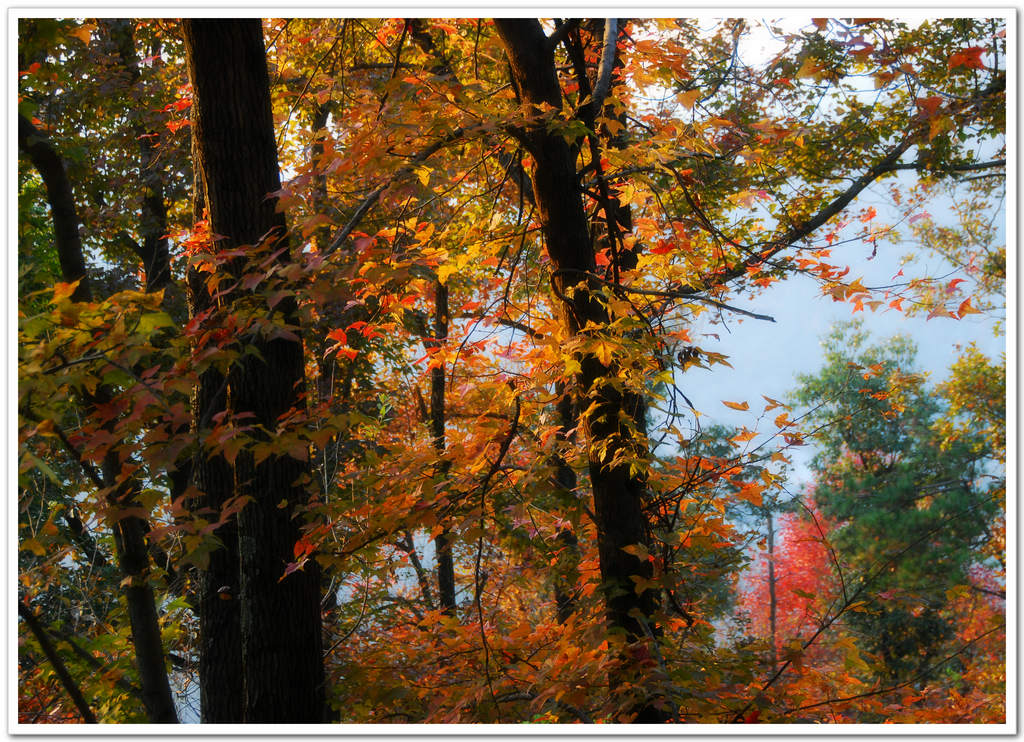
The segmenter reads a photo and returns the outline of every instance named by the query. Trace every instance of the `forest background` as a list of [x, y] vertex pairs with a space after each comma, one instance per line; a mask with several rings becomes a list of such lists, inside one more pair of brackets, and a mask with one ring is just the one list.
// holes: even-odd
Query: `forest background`
[[[989, 18], [906, 24], [874, 19], [788, 21], [774, 25], [769, 53], [743, 47], [754, 21], [625, 22], [276, 21], [254, 24], [19, 20], [19, 225], [19, 718], [23, 721], [178, 721], [201, 694], [204, 721], [990, 721], [1004, 721], [1005, 485], [1005, 300], [1006, 24]], [[823, 322], [822, 303], [874, 317], [874, 339], [853, 325], [835, 329], [821, 361], [794, 362], [796, 338], [772, 333]], [[943, 383], [920, 376], [908, 343], [886, 339], [896, 324], [950, 360], [928, 364]], [[292, 230], [291, 260], [277, 247], [284, 213]], [[772, 389], [766, 368], [805, 373]], [[800, 280], [822, 298], [782, 294]], [[248, 204], [235, 203], [239, 183], [252, 183]]]

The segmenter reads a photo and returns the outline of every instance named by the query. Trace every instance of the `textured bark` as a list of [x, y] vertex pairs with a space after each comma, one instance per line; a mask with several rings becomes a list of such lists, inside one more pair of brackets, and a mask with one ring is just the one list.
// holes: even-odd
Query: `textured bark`
[[[137, 509], [136, 500], [140, 484], [133, 478], [123, 478], [124, 464], [118, 452], [111, 452], [104, 459], [102, 468], [103, 484], [113, 492], [108, 496], [109, 514], [119, 566], [125, 578], [124, 592], [129, 616], [136, 661], [142, 687], [142, 698], [150, 721], [154, 723], [178, 723], [169, 683], [154, 593], [150, 581], [150, 564], [146, 540], [147, 524], [137, 516], [121, 517], [124, 509]], [[87, 277], [77, 214], [71, 186], [62, 159], [51, 143], [26, 119], [19, 115], [19, 147], [26, 152], [44, 180], [50, 205], [63, 280], [67, 282], [80, 281], [72, 297], [76, 301], [93, 301]], [[101, 386], [92, 394], [85, 395], [88, 405], [107, 404], [111, 399], [110, 389]]]
[[[237, 723], [243, 719], [243, 689], [239, 584], [240, 574], [237, 518], [232, 515], [214, 534], [221, 542], [220, 547], [210, 553], [208, 563], [199, 578], [199, 674], [201, 719], [202, 723]], [[200, 446], [190, 466], [191, 480], [202, 495], [191, 503], [192, 510], [219, 513], [234, 494], [233, 470], [222, 454], [207, 446]], [[218, 369], [210, 367], [201, 374], [192, 399], [193, 420], [192, 433], [195, 440], [204, 442], [209, 432], [209, 421], [227, 409], [227, 380]], [[190, 266], [186, 279], [190, 315], [195, 318], [214, 307], [203, 273]], [[192, 207], [197, 222], [206, 216], [206, 189], [201, 170], [195, 168]]]
[[[624, 547], [649, 543], [649, 527], [644, 508], [647, 481], [643, 472], [631, 472], [629, 463], [608, 464], [617, 457], [647, 458], [646, 432], [636, 422], [644, 419], [643, 399], [619, 392], [603, 380], [616, 377], [615, 361], [607, 366], [591, 353], [579, 354], [581, 369], [574, 380], [584, 413], [580, 421], [588, 447], [589, 466], [598, 531], [598, 547], [608, 620], [611, 630], [624, 633], [629, 642], [642, 641], [657, 630], [651, 618], [657, 606], [657, 593], [649, 590], [637, 596], [632, 577], [652, 578], [652, 565], [624, 551]], [[579, 335], [588, 322], [601, 329], [609, 324], [608, 312], [596, 297], [601, 284], [595, 277], [595, 253], [576, 170], [574, 152], [559, 133], [534, 124], [523, 133], [522, 141], [535, 160], [531, 175], [539, 220], [543, 230], [547, 251], [555, 267], [552, 283], [562, 303], [564, 324], [572, 335]], [[541, 103], [560, 109], [562, 101], [551, 47], [538, 21], [497, 19], [495, 25], [504, 45], [514, 81], [524, 106], [533, 114]], [[651, 704], [641, 703], [634, 711], [638, 722], [664, 721], [664, 715]], [[637, 669], [627, 668], [622, 676], [611, 678], [613, 691], [631, 676]], [[599, 455], [598, 446], [606, 447], [604, 456]]]
[[[320, 571], [314, 560], [282, 580], [286, 564], [294, 559], [294, 546], [300, 536], [298, 511], [307, 501], [311, 472], [309, 462], [275, 454], [256, 465], [250, 451], [242, 450], [234, 463], [234, 495], [252, 498], [238, 515], [239, 591], [244, 723], [315, 723], [325, 720], [320, 602]], [[284, 215], [276, 211], [276, 199], [267, 195], [281, 189], [261, 23], [257, 20], [186, 20], [182, 22], [188, 69], [193, 88], [194, 169], [202, 173], [211, 231], [218, 236], [216, 251], [269, 242], [282, 247], [287, 239]], [[233, 415], [252, 414], [248, 421], [259, 427], [253, 435], [268, 438], [282, 414], [303, 402], [305, 385], [302, 342], [280, 338], [245, 340], [259, 352], [238, 360], [228, 377], [228, 402]], [[286, 300], [277, 305], [277, 321], [295, 325], [295, 302]], [[225, 298], [229, 304], [244, 297], [237, 295]]]

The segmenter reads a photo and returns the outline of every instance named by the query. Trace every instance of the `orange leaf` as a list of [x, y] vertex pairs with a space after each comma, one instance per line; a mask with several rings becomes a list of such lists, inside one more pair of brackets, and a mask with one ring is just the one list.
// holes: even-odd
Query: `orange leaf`
[[679, 102], [686, 108], [692, 109], [701, 96], [701, 91], [698, 89], [694, 89], [681, 93], [678, 97]]
[[958, 317], [962, 317], [968, 314], [980, 314], [980, 311], [972, 306], [970, 297], [969, 297], [963, 301], [959, 307], [957, 313]]
[[745, 411], [749, 409], [749, 404], [745, 401], [741, 403], [736, 402], [724, 401], [723, 399], [722, 404], [730, 408], [741, 411]]

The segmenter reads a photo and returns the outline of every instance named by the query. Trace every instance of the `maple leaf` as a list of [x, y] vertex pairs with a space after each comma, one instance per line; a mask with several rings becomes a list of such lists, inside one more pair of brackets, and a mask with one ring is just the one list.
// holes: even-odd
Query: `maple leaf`
[[611, 365], [612, 360], [615, 349], [615, 345], [604, 339], [599, 339], [591, 346], [591, 350], [601, 363], [606, 367]]
[[946, 67], [951, 70], [959, 66], [963, 66], [969, 69], [985, 69], [985, 66], [980, 57], [987, 51], [984, 47], [972, 46], [955, 53], [950, 56]]
[[981, 314], [980, 310], [976, 309], [971, 303], [971, 298], [967, 297], [960, 305], [956, 313], [959, 318], [969, 314]]
[[701, 97], [701, 91], [698, 89], [693, 89], [677, 95], [677, 98], [681, 105], [688, 109], [692, 109]]
[[928, 119], [935, 117], [939, 107], [942, 105], [944, 99], [938, 95], [928, 96], [928, 97], [915, 99], [915, 103], [920, 110], [923, 118]]

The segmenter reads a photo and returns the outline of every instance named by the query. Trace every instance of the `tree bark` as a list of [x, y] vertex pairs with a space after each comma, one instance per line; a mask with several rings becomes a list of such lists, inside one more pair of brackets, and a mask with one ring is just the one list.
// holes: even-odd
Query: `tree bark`
[[[577, 608], [577, 585], [579, 577], [579, 549], [577, 536], [571, 528], [563, 528], [558, 535], [559, 549], [558, 560], [555, 566], [555, 578], [554, 591], [557, 621], [561, 624], [567, 623]], [[576, 472], [560, 454], [554, 457], [552, 462], [555, 468], [555, 481], [557, 497], [565, 507], [570, 507], [575, 495], [577, 484]], [[558, 396], [557, 409], [560, 426], [557, 435], [559, 442], [568, 443], [574, 436], [570, 434], [574, 427], [574, 413], [571, 394], [561, 383], [557, 390]]]
[[[298, 510], [307, 503], [311, 472], [309, 461], [274, 454], [257, 464], [250, 450], [242, 450], [234, 462], [234, 495], [251, 498], [238, 515], [239, 591], [244, 723], [316, 723], [325, 720], [320, 602], [320, 570], [313, 559], [302, 569], [284, 577], [285, 566], [294, 559], [294, 547], [301, 534]], [[183, 20], [185, 52], [193, 93], [194, 169], [202, 174], [211, 231], [217, 236], [216, 251], [263, 244], [278, 247], [288, 244], [284, 216], [276, 210], [276, 199], [268, 195], [281, 189], [262, 28], [260, 20]], [[282, 414], [304, 402], [305, 379], [302, 341], [279, 337], [250, 339], [258, 354], [240, 357], [228, 377], [227, 391], [232, 415], [249, 414], [255, 437], [267, 441]], [[295, 326], [296, 304], [288, 298], [276, 305], [277, 321]], [[229, 304], [245, 297], [238, 292], [224, 299]], [[244, 259], [229, 266], [237, 274]], [[278, 260], [288, 261], [287, 250]]]
[[[651, 563], [623, 550], [628, 546], [649, 545], [649, 527], [645, 511], [647, 446], [645, 433], [635, 421], [643, 420], [642, 398], [618, 391], [609, 381], [618, 375], [614, 358], [607, 365], [591, 352], [581, 352], [576, 356], [582, 370], [574, 378], [583, 411], [580, 422], [587, 443], [590, 479], [593, 488], [600, 564], [608, 622], [613, 633], [624, 634], [629, 643], [643, 641], [657, 631], [652, 617], [657, 606], [657, 593], [649, 589], [637, 595], [634, 578], [650, 579], [653, 575]], [[524, 145], [534, 158], [531, 179], [548, 254], [555, 268], [552, 284], [561, 302], [565, 326], [572, 336], [599, 334], [609, 323], [608, 311], [598, 298], [601, 284], [595, 274], [595, 253], [576, 170], [574, 153], [560, 132], [548, 130], [542, 123], [530, 125], [521, 136]], [[541, 103], [561, 110], [562, 99], [551, 46], [538, 21], [495, 19], [496, 28], [505, 47], [515, 85], [529, 114], [536, 114]], [[625, 672], [611, 679], [613, 693], [627, 681], [643, 683], [643, 665], [624, 658]], [[666, 716], [650, 702], [642, 701], [632, 709], [636, 722], [664, 721]], [[599, 330], [584, 330], [588, 325]]]

